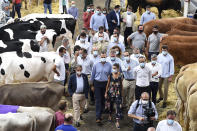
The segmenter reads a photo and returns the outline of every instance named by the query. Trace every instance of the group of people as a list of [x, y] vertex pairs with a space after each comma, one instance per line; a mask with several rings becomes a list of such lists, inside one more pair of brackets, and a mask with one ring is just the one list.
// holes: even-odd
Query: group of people
[[[109, 114], [108, 121], [113, 122], [113, 113], [115, 113], [115, 125], [118, 130], [121, 126], [119, 122], [123, 117], [123, 109], [128, 111], [128, 116], [133, 118], [133, 125], [134, 131], [149, 131], [154, 129], [154, 121], [158, 119], [158, 113], [155, 105], [161, 101], [163, 101], [162, 107], [165, 108], [167, 106], [168, 88], [174, 74], [174, 62], [173, 58], [168, 51], [168, 46], [164, 45], [161, 48], [161, 52], [159, 52], [160, 46], [160, 41], [165, 35], [158, 32], [158, 27], [156, 24], [152, 29], [152, 34], [147, 37], [145, 33], [143, 32], [145, 23], [155, 18], [154, 14], [150, 12], [150, 6], [147, 7], [147, 11], [142, 15], [141, 22], [136, 32], [133, 32], [134, 24], [137, 18], [135, 14], [132, 12], [132, 8], [128, 6], [127, 11], [121, 14], [119, 5], [116, 5], [112, 11], [108, 13], [106, 9], [100, 9], [102, 8], [97, 6], [95, 10], [93, 4], [87, 6], [87, 10], [83, 14], [84, 26], [81, 30], [80, 34], [76, 37], [74, 49], [72, 49], [68, 38], [63, 37], [61, 46], [57, 48], [57, 52], [58, 56], [55, 60], [53, 70], [55, 73], [54, 80], [64, 86], [69, 87], [64, 90], [72, 97], [72, 101], [74, 113], [74, 117], [70, 114], [64, 115], [67, 106], [65, 102], [59, 104], [59, 112], [56, 112], [56, 130], [75, 131], [76, 129], [71, 126], [73, 118], [76, 127], [80, 127], [80, 122], [83, 118], [81, 114], [89, 112], [89, 105], [95, 105], [96, 109], [96, 122], [98, 125], [102, 125], [102, 115], [105, 111]], [[178, 123], [174, 121], [176, 114], [174, 111], [170, 110], [167, 114], [167, 120], [160, 121], [155, 131], [165, 131], [168, 127], [168, 131], [182, 131], [181, 127]], [[48, 51], [49, 37], [48, 39], [47, 28], [45, 25], [41, 25], [40, 30], [36, 36], [36, 39], [40, 46], [40, 52], [44, 52]], [[68, 11], [76, 20], [79, 18], [77, 9], [73, 0]], [[160, 96], [158, 100], [156, 98], [158, 91]], [[124, 37], [121, 33], [121, 28], [123, 28]], [[128, 53], [127, 49], [132, 49], [132, 51]], [[124, 27], [120, 27], [123, 22]], [[44, 5], [48, 8], [51, 6]], [[149, 57], [146, 59], [145, 54]]]

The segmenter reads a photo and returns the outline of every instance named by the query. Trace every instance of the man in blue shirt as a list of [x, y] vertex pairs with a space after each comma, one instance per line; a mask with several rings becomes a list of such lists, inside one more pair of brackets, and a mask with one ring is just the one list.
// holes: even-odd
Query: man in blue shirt
[[72, 1], [71, 4], [71, 6], [68, 10], [68, 14], [72, 15], [76, 21], [78, 18], [78, 8], [76, 8], [75, 1]]
[[101, 7], [98, 6], [96, 9], [96, 13], [93, 15], [92, 16], [90, 22], [90, 26], [92, 34], [93, 36], [95, 33], [95, 32], [99, 31], [99, 27], [101, 26], [105, 27], [107, 33], [108, 31], [108, 26], [107, 19], [105, 15], [101, 13]]
[[91, 83], [93, 83], [94, 87], [95, 94], [96, 106], [96, 123], [100, 124], [101, 122], [101, 117], [103, 110], [104, 112], [105, 102], [105, 96], [104, 98], [107, 83], [108, 79], [108, 77], [111, 73], [112, 67], [110, 63], [108, 62], [106, 62], [106, 55], [105, 51], [102, 51], [101, 56], [100, 62], [99, 62], [96, 64], [94, 64], [91, 76]]
[[156, 18], [155, 14], [150, 11], [150, 7], [151, 8], [148, 4], [146, 7], [146, 12], [143, 13], [141, 17], [140, 24], [143, 25], [148, 22], [152, 20], [156, 19]]
[[73, 117], [72, 114], [68, 113], [69, 114], [65, 114], [64, 122], [65, 123], [61, 125], [56, 128], [55, 131], [77, 131], [77, 129], [72, 126], [73, 121]]

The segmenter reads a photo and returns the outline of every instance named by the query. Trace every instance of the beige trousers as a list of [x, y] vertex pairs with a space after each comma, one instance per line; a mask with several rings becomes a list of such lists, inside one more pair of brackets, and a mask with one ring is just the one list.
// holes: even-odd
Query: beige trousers
[[134, 100], [135, 93], [135, 89], [136, 81], [135, 80], [133, 81], [129, 81], [124, 79], [123, 82], [123, 105], [128, 106], [126, 107], [130, 107], [132, 103]]
[[[167, 101], [168, 91], [169, 83], [168, 78], [160, 78], [159, 85], [159, 92], [160, 98], [163, 98], [163, 102], [166, 102]], [[164, 92], [163, 94], [162, 85], [164, 85]]]
[[74, 116], [74, 120], [75, 122], [79, 122], [80, 120], [80, 108], [82, 108], [82, 112], [85, 106], [86, 101], [85, 94], [76, 94], [74, 93], [72, 97], [73, 104]]

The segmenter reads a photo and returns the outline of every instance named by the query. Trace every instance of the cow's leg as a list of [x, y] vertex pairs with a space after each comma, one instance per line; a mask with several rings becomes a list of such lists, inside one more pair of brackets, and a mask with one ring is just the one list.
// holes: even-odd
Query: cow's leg
[[27, 0], [24, 0], [25, 4], [25, 8], [27, 11]]
[[157, 7], [158, 11], [158, 17], [161, 18], [163, 17], [161, 17], [162, 9], [159, 7]]

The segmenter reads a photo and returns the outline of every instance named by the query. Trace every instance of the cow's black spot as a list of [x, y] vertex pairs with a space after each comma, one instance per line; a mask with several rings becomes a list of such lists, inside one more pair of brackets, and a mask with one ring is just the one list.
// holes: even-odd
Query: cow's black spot
[[28, 71], [25, 71], [24, 74], [25, 77], [28, 78], [29, 78], [30, 75]]
[[43, 57], [41, 57], [41, 60], [44, 62], [42, 63], [46, 63], [46, 59]]
[[24, 69], [24, 65], [22, 64], [19, 65], [19, 66], [21, 69], [22, 71]]
[[4, 75], [5, 75], [5, 70], [3, 69], [1, 69], [1, 74]]
[[32, 58], [32, 56], [29, 52], [25, 52], [23, 53], [24, 57], [28, 58]]
[[2, 58], [0, 56], [0, 66], [2, 63]]
[[55, 59], [53, 59], [53, 63], [55, 63]]
[[37, 41], [35, 40], [31, 40], [30, 42], [31, 50], [34, 52], [39, 52], [40, 48], [40, 47]]
[[19, 57], [23, 57], [23, 53], [21, 51], [17, 51], [17, 56]]

